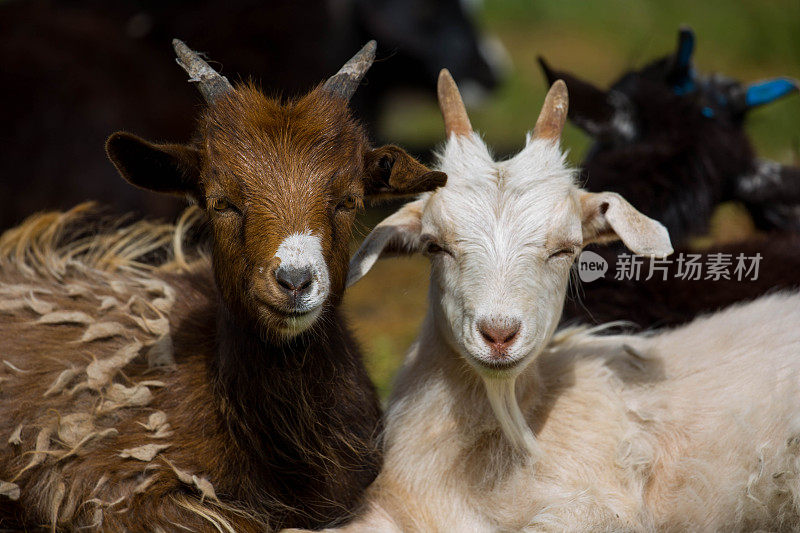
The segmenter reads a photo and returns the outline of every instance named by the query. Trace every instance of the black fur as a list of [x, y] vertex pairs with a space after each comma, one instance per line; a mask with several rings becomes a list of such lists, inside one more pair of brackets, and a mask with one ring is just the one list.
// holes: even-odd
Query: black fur
[[[680, 34], [678, 50], [638, 70], [625, 73], [606, 92], [568, 73], [551, 69], [544, 60], [539, 59], [549, 83], [561, 78], [566, 82], [570, 93], [569, 118], [594, 138], [595, 142], [581, 166], [586, 188], [592, 191], [611, 191], [620, 193], [638, 209], [666, 226], [674, 243], [683, 243], [691, 235], [705, 232], [714, 207], [722, 201], [741, 200], [747, 205], [760, 229], [795, 229], [800, 227], [800, 210], [791, 208], [797, 205], [798, 173], [789, 169], [759, 191], [750, 190], [743, 196], [739, 183], [758, 172], [759, 163], [742, 126], [748, 109], [744, 99], [747, 89], [742, 83], [719, 75], [699, 76], [695, 74], [687, 55], [681, 60], [681, 47], [688, 37], [694, 38], [690, 30], [684, 29]], [[759, 193], [772, 199], [758, 199]]]

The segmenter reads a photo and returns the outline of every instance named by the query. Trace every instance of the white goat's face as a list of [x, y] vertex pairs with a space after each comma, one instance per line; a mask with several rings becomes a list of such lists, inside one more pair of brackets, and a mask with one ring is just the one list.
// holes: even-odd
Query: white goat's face
[[495, 162], [478, 135], [451, 136], [439, 165], [449, 176], [449, 184], [424, 200], [420, 227], [419, 248], [430, 257], [432, 265], [431, 300], [442, 332], [465, 358], [483, 371], [505, 372], [519, 368], [530, 354], [539, 352], [548, 340], [559, 320], [571, 264], [583, 241], [578, 198], [571, 171], [565, 167], [561, 152], [553, 142], [532, 140], [523, 151], [508, 161]]
[[[567, 167], [557, 141], [551, 136], [529, 136], [524, 149], [510, 160], [496, 162], [479, 136], [471, 131], [467, 118], [454, 126], [462, 129], [450, 136], [439, 161], [439, 169], [448, 174], [447, 185], [412, 202], [376, 226], [351, 261], [348, 285], [361, 278], [383, 252], [422, 252], [429, 256], [432, 262], [431, 303], [438, 329], [456, 351], [485, 376], [512, 375], [520, 371], [544, 348], [560, 319], [571, 265], [579, 250], [588, 243], [621, 240], [635, 253], [664, 257], [672, 252], [667, 232], [661, 224], [642, 215], [616, 193], [587, 193], [574, 186], [574, 171]], [[559, 121], [565, 120], [565, 103]], [[544, 125], [554, 122], [550, 116]]]

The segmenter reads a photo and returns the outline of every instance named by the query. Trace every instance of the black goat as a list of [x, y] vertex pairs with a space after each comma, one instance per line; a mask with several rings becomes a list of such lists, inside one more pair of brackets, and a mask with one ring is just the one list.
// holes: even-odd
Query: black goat
[[540, 62], [548, 80], [565, 79], [570, 92], [569, 119], [596, 139], [582, 165], [586, 189], [597, 191], [617, 191], [642, 211], [666, 225], [677, 248], [664, 280], [660, 272], [649, 279], [650, 261], [643, 260], [639, 279], [615, 279], [620, 248], [594, 249], [610, 267], [605, 277], [583, 284], [565, 305], [564, 320], [600, 323], [624, 319], [648, 328], [678, 325], [702, 314], [779, 289], [800, 285], [800, 235], [783, 232], [703, 251], [705, 257], [717, 253], [761, 258], [757, 279], [679, 279], [677, 257], [690, 252], [683, 244], [690, 235], [704, 231], [715, 205], [726, 200], [741, 200], [748, 206], [759, 228], [800, 229], [800, 170], [756, 158], [742, 125], [749, 110], [798, 90], [796, 82], [783, 78], [745, 85], [720, 75], [699, 76], [691, 66], [695, 37], [690, 28], [680, 30], [677, 50], [637, 71], [625, 73], [606, 92], [568, 73], [552, 70], [542, 58]]
[[680, 31], [677, 50], [639, 70], [625, 73], [606, 92], [566, 72], [554, 70], [540, 57], [540, 63], [549, 82], [561, 78], [567, 83], [570, 94], [569, 118], [596, 140], [582, 164], [587, 189], [596, 191], [605, 190], [618, 192], [644, 213], [664, 223], [675, 243], [682, 243], [692, 234], [703, 232], [715, 206], [722, 201], [742, 199], [750, 210], [759, 228], [800, 229], [800, 215], [791, 200], [785, 198], [786, 191], [794, 191], [795, 201], [800, 183], [790, 177], [798, 172], [758, 161], [742, 126], [748, 110], [799, 90], [797, 81], [781, 78], [745, 85], [720, 75], [699, 76], [693, 68], [691, 61], [695, 38], [692, 30], [685, 28]]

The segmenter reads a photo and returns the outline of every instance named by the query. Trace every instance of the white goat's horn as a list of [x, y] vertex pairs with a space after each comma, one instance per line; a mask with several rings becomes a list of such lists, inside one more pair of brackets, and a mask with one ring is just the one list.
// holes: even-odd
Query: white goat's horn
[[447, 137], [453, 134], [458, 135], [467, 135], [472, 132], [472, 128], [464, 104], [457, 86], [450, 72], [446, 69], [442, 69], [439, 74], [437, 90], [438, 101], [445, 125], [445, 129]]
[[178, 39], [173, 39], [172, 43], [177, 57], [176, 62], [190, 75], [190, 81], [198, 82], [198, 88], [203, 96], [207, 103], [212, 104], [220, 96], [233, 90], [232, 86], [226, 77], [222, 76], [211, 67], [196, 52], [191, 49], [182, 41]]
[[323, 85], [323, 89], [329, 93], [349, 101], [355, 92], [364, 76], [374, 61], [377, 45], [376, 40], [371, 40], [358, 52], [348, 61], [343, 65], [339, 71], [328, 79]]
[[533, 131], [533, 138], [538, 139], [546, 139], [557, 141], [560, 137], [567, 119], [568, 105], [568, 94], [567, 87], [564, 81], [559, 79], [554, 82], [550, 88], [546, 96], [539, 116]]

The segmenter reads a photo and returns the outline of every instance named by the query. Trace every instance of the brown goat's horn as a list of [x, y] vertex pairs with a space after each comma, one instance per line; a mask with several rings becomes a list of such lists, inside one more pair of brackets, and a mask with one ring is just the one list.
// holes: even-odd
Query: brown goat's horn
[[457, 86], [450, 72], [446, 69], [442, 69], [439, 74], [437, 90], [437, 95], [441, 112], [444, 120], [447, 138], [451, 135], [467, 135], [472, 132], [472, 128], [464, 104]]
[[340, 70], [326, 81], [323, 86], [323, 90], [335, 96], [342, 98], [347, 101], [352, 97], [365, 74], [374, 62], [377, 45], [375, 40], [371, 40], [358, 52], [348, 61], [344, 64]]
[[207, 102], [211, 105], [220, 96], [233, 90], [232, 86], [226, 77], [222, 76], [211, 67], [195, 52], [188, 47], [185, 43], [178, 39], [173, 39], [172, 44], [177, 56], [176, 62], [189, 74], [191, 82], [198, 82], [198, 88]]
[[541, 111], [534, 128], [533, 135], [533, 139], [546, 139], [557, 141], [560, 137], [567, 119], [568, 105], [568, 94], [567, 87], [564, 81], [559, 79], [553, 83], [546, 96]]

